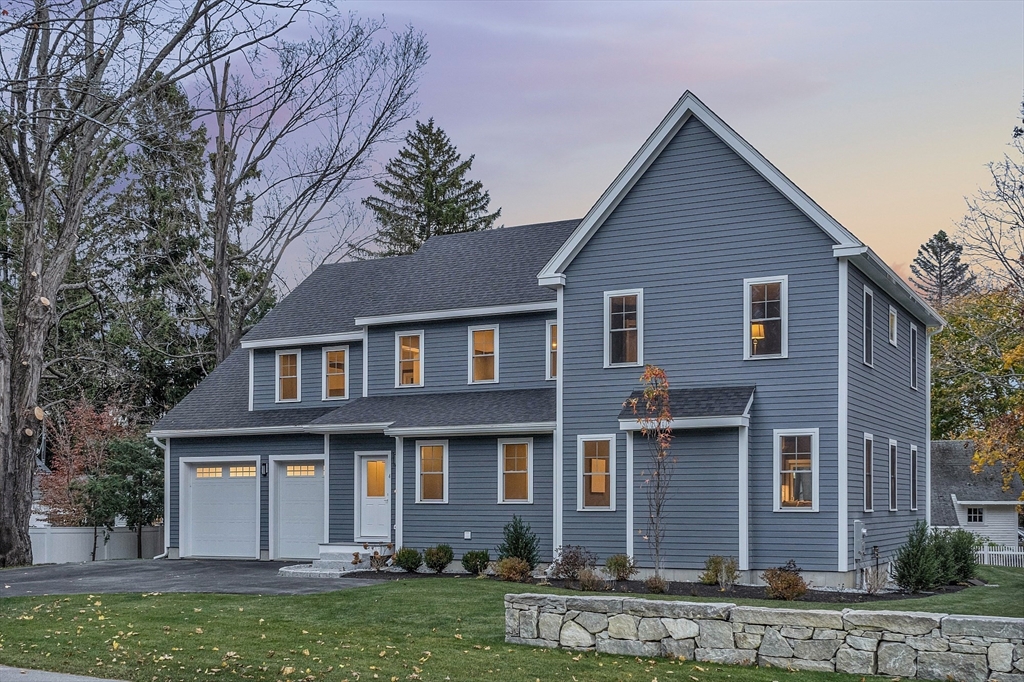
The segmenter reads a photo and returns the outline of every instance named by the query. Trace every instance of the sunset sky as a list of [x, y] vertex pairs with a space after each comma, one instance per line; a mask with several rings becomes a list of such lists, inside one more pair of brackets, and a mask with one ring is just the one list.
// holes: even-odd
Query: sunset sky
[[919, 245], [939, 229], [951, 230], [963, 213], [964, 198], [988, 182], [985, 164], [1005, 154], [1013, 125], [1019, 122], [1024, 83], [1024, 2], [973, 2], [936, 3], [602, 2], [355, 2], [344, 5], [364, 15], [381, 15], [395, 28], [410, 24], [425, 33], [432, 53], [419, 89], [420, 120], [433, 116], [464, 155], [476, 154], [473, 175], [487, 187], [505, 225], [582, 217], [683, 92], [691, 90], [829, 212], [904, 274]]

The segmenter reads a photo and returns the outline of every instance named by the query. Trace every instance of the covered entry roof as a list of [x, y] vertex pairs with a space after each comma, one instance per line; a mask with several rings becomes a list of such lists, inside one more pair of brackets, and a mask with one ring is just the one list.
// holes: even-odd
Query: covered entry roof
[[[717, 386], [674, 389], [669, 389], [669, 400], [672, 417], [671, 428], [710, 428], [748, 425], [750, 408], [752, 404], [755, 386]], [[625, 430], [640, 430], [641, 426], [631, 405], [633, 398], [638, 400], [637, 408], [642, 416], [644, 409], [642, 389], [636, 389], [625, 401], [619, 415], [620, 427]]]

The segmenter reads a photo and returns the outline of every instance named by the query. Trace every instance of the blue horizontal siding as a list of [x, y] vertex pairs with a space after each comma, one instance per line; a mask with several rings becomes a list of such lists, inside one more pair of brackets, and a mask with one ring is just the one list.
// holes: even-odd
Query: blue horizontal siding
[[[253, 359], [253, 410], [268, 409], [306, 408], [317, 406], [341, 405], [344, 401], [335, 400], [323, 401], [323, 345], [301, 347], [301, 401], [276, 403], [276, 357], [277, 349], [255, 349]], [[347, 367], [349, 386], [349, 398], [362, 396], [362, 344], [358, 342], [350, 342], [343, 344], [331, 344], [325, 347], [349, 346]]]

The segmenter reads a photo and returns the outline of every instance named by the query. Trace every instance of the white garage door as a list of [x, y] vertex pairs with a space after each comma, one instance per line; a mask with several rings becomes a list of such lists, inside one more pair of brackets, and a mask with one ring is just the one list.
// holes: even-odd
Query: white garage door
[[274, 519], [274, 558], [299, 559], [316, 559], [319, 555], [318, 545], [324, 541], [324, 472], [322, 460], [300, 461], [287, 460], [275, 462]]
[[259, 510], [257, 465], [253, 462], [240, 462], [210, 463], [191, 464], [188, 473], [189, 482], [188, 509], [190, 556], [259, 558]]

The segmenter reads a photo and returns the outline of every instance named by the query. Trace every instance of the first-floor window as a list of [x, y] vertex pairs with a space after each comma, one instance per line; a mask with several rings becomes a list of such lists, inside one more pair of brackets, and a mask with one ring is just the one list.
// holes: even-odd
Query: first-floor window
[[417, 502], [447, 502], [447, 465], [448, 455], [446, 442], [422, 442], [417, 444], [417, 474]]
[[897, 474], [898, 456], [897, 441], [891, 439], [889, 442], [889, 501], [890, 511], [894, 511], [898, 510], [898, 478]]
[[918, 506], [918, 451], [916, 446], [911, 446], [911, 454], [910, 461], [911, 469], [910, 474], [911, 500], [910, 505], [912, 510], [917, 510]]
[[794, 510], [817, 511], [817, 436], [817, 428], [806, 430], [775, 430], [776, 511]]
[[614, 436], [589, 437], [581, 436], [578, 441], [582, 499], [580, 509], [601, 509], [614, 510]]
[[863, 477], [864, 499], [864, 511], [873, 511], [873, 442], [871, 434], [865, 434], [864, 439], [864, 462]]
[[980, 507], [967, 507], [967, 523], [984, 523], [984, 508]]
[[532, 501], [532, 442], [528, 440], [499, 440], [499, 463], [500, 467], [499, 490], [499, 502], [510, 503], [527, 503]]

